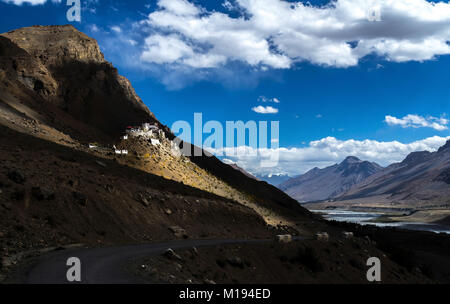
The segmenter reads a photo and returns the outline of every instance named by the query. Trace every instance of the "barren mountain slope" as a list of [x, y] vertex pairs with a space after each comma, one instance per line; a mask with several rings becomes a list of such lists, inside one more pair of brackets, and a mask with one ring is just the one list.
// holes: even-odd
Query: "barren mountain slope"
[[[174, 135], [156, 119], [135, 93], [128, 80], [118, 74], [116, 69], [105, 60], [95, 40], [88, 37], [71, 26], [36, 26], [16, 30], [0, 35], [0, 124], [17, 131], [47, 140], [106, 159], [113, 160], [125, 165], [183, 183], [239, 202], [253, 209], [272, 225], [292, 225], [310, 216], [306, 210], [298, 206], [297, 202], [275, 188], [247, 177], [214, 157], [197, 157], [187, 158], [172, 153]], [[138, 137], [126, 140], [120, 139], [127, 126], [139, 125], [143, 123], [154, 124], [164, 132], [158, 146], [151, 145], [148, 138]], [[112, 144], [129, 151], [129, 155], [115, 155]], [[97, 143], [98, 149], [87, 148], [89, 142]]]

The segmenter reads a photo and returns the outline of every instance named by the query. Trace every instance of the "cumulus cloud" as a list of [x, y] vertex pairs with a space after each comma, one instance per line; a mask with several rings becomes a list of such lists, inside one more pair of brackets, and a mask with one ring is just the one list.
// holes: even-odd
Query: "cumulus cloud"
[[[46, 0], [0, 0], [3, 2], [16, 5], [30, 4], [31, 5], [41, 5], [46, 3], [48, 1]], [[55, 3], [59, 3], [62, 1], [60, 0], [51, 0], [51, 2]]]
[[[423, 0], [380, 0], [376, 1], [360, 0], [336, 0], [322, 6], [315, 6], [309, 3], [280, 0], [228, 0], [222, 3], [229, 12], [209, 11], [189, 0], [159, 0], [157, 10], [149, 14], [148, 18], [140, 24], [151, 28], [150, 41], [169, 39], [172, 43], [148, 43], [141, 59], [155, 64], [161, 62], [161, 53], [178, 54], [182, 55], [164, 58], [164, 64], [181, 64], [201, 68], [205, 67], [212, 68], [221, 66], [232, 61], [238, 61], [254, 67], [282, 69], [292, 67], [296, 62], [306, 61], [319, 65], [337, 67], [347, 67], [357, 65], [360, 59], [369, 54], [375, 54], [396, 62], [430, 60], [439, 55], [450, 54], [450, 4], [444, 2], [434, 3]], [[379, 12], [380, 21], [374, 21], [369, 17], [374, 8]], [[180, 54], [180, 46], [185, 50]]]
[[450, 121], [444, 117], [438, 118], [430, 116], [425, 117], [417, 115], [412, 114], [408, 114], [402, 118], [397, 118], [393, 116], [388, 115], [385, 117], [385, 121], [388, 125], [393, 126], [399, 125], [403, 128], [421, 128], [423, 127], [432, 128], [438, 131], [448, 130], [447, 124], [448, 125]]
[[[392, 163], [401, 161], [410, 153], [416, 151], [436, 151], [439, 147], [443, 146], [450, 137], [443, 137], [435, 136], [408, 143], [402, 143], [397, 141], [383, 142], [372, 140], [340, 140], [333, 137], [327, 137], [320, 140], [310, 142], [308, 146], [297, 148], [286, 148], [282, 147], [274, 149], [269, 148], [259, 149], [246, 146], [234, 148], [207, 149], [217, 155], [222, 156], [227, 159], [227, 162], [233, 162], [248, 171], [254, 174], [284, 173], [292, 176], [301, 174], [315, 167], [323, 168], [340, 162], [350, 155], [355, 156], [361, 159], [376, 162], [381, 165], [386, 166]], [[273, 161], [278, 158], [277, 165], [273, 167], [261, 166], [263, 162]]]
[[253, 107], [252, 110], [253, 111], [260, 114], [275, 114], [279, 112], [279, 110], [270, 106], [265, 107], [260, 105], [261, 106]]
[[173, 34], [174, 35], [165, 36], [157, 34], [149, 37], [145, 39], [145, 50], [142, 54], [141, 59], [145, 61], [159, 64], [180, 63], [195, 68], [204, 68], [215, 67], [220, 63], [225, 61], [225, 57], [212, 54], [200, 54], [195, 48], [184, 41], [177, 35]]

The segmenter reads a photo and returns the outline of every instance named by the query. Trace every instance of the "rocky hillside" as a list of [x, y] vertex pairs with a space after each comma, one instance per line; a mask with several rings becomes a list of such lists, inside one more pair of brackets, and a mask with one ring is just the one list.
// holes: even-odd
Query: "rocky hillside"
[[121, 133], [126, 126], [147, 122], [156, 122], [155, 118], [137, 95], [128, 80], [118, 74], [117, 70], [105, 60], [95, 40], [88, 37], [71, 26], [50, 26], [46, 27], [36, 26], [13, 31], [0, 35], [0, 89], [3, 102], [16, 109], [18, 103], [41, 115], [41, 120], [50, 126], [77, 139], [85, 140], [94, 139], [111, 140]]
[[426, 204], [447, 206], [449, 204], [450, 190], [449, 176], [450, 168], [450, 140], [446, 144], [437, 151], [432, 153], [426, 151], [410, 153], [402, 162], [393, 164], [378, 172], [362, 182], [346, 193], [339, 197], [339, 201], [363, 198], [378, 197], [382, 197], [385, 201], [397, 204], [428, 205]]
[[195, 238], [224, 236], [229, 237], [255, 237], [268, 236], [269, 232], [262, 218], [252, 210], [234, 201], [172, 181], [121, 164], [114, 160], [106, 159], [17, 132], [0, 125], [0, 256], [12, 257], [18, 252], [73, 243], [102, 244], [136, 243], [181, 238]]
[[[0, 125], [1, 131], [0, 202], [2, 210], [0, 222], [1, 245], [11, 251], [74, 242], [134, 242], [185, 236], [193, 237], [220, 236], [267, 236], [267, 225], [307, 235], [313, 232], [308, 226], [312, 215], [291, 198], [274, 187], [251, 178], [214, 157], [184, 157], [173, 143], [174, 136], [167, 127], [160, 123], [136, 94], [129, 81], [118, 73], [111, 63], [106, 61], [96, 42], [71, 26], [35, 26], [0, 34]], [[127, 126], [141, 126], [144, 122], [156, 128], [155, 134], [123, 137]]]
[[360, 160], [355, 157], [351, 156], [346, 158], [343, 162], [323, 169], [315, 168], [300, 176], [292, 178], [285, 182], [279, 185], [279, 188], [294, 198], [301, 202], [317, 201], [335, 198], [351, 189], [355, 185], [363, 181], [370, 176], [382, 170], [382, 167], [375, 163]]

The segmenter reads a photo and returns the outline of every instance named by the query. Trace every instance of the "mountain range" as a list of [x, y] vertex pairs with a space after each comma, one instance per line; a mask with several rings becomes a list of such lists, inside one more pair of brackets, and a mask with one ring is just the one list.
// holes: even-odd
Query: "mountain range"
[[343, 162], [323, 169], [315, 168], [302, 175], [292, 178], [278, 186], [279, 188], [300, 202], [330, 201], [341, 202], [355, 200], [370, 202], [380, 202], [398, 204], [402, 203], [411, 205], [448, 204], [450, 195], [450, 141], [449, 141], [436, 152], [423, 151], [410, 153], [402, 162], [392, 164], [384, 168], [375, 163], [361, 160], [352, 156], [347, 157]]
[[346, 200], [374, 197], [383, 197], [389, 201], [395, 203], [400, 203], [402, 202], [414, 205], [436, 204], [439, 205], [450, 203], [450, 182], [449, 178], [450, 174], [450, 141], [446, 141], [448, 142], [436, 152], [423, 151], [410, 153], [402, 162], [393, 164], [377, 172], [358, 184], [337, 199], [341, 201]]
[[292, 178], [279, 185], [279, 188], [300, 202], [317, 201], [325, 200], [338, 197], [349, 190], [355, 185], [361, 182], [370, 176], [382, 170], [382, 167], [375, 163], [364, 161], [350, 155], [341, 163], [323, 169], [315, 168], [300, 176]]

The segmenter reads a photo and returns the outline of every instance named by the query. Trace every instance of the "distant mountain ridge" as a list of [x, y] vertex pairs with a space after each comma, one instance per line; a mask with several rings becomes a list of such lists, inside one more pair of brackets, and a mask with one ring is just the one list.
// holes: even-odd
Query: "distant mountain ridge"
[[286, 174], [257, 174], [256, 177], [259, 180], [264, 181], [270, 184], [278, 187], [281, 184], [285, 182], [291, 178], [293, 178]]
[[434, 202], [437, 204], [450, 203], [450, 140], [437, 151], [433, 152], [423, 151], [410, 153], [402, 162], [393, 164], [377, 172], [337, 198], [339, 200], [347, 200], [352, 199], [382, 196], [387, 196], [389, 201], [396, 202], [407, 201], [415, 204], [423, 202]]
[[315, 168], [302, 175], [290, 179], [279, 185], [279, 188], [284, 191], [292, 197], [300, 202], [305, 202], [325, 200], [337, 197], [348, 191], [355, 185], [361, 182], [370, 176], [382, 170], [381, 166], [373, 162], [363, 161], [358, 158], [353, 156], [349, 156], [341, 163], [323, 169]]

